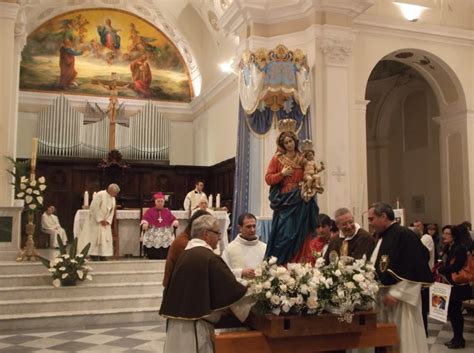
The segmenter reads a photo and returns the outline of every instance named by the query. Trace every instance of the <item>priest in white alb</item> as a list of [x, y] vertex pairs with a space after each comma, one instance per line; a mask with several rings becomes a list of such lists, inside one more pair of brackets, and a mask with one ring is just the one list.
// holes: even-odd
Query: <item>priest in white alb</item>
[[99, 191], [94, 197], [90, 205], [89, 214], [80, 233], [78, 241], [78, 249], [80, 250], [89, 243], [91, 243], [89, 254], [93, 260], [106, 260], [106, 257], [113, 255], [112, 222], [114, 215], [116, 202], [115, 198], [121, 190], [117, 184], [110, 184], [106, 190]]
[[55, 206], [50, 205], [42, 215], [41, 220], [41, 225], [42, 231], [50, 235], [50, 247], [53, 248], [59, 247], [58, 246], [57, 236], [59, 235], [63, 244], [67, 244], [67, 235], [65, 231], [61, 226], [58, 218], [55, 214]]
[[237, 279], [251, 278], [255, 277], [255, 269], [262, 263], [266, 249], [266, 244], [259, 240], [258, 236], [256, 236], [256, 218], [253, 214], [245, 213], [238, 218], [239, 233], [236, 237], [224, 250], [222, 257]]

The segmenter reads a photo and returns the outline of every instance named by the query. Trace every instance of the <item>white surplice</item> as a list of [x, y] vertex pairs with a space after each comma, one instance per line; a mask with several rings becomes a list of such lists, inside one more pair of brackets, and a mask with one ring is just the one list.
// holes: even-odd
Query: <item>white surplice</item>
[[58, 247], [57, 235], [59, 235], [64, 245], [67, 243], [67, 235], [64, 229], [60, 226], [59, 220], [57, 216], [53, 214], [48, 214], [47, 212], [43, 212], [41, 219], [41, 225], [42, 231], [49, 234], [51, 239], [50, 244], [54, 247]]
[[[78, 240], [78, 251], [81, 251], [90, 241], [91, 245], [89, 252], [89, 255], [98, 256], [113, 256], [113, 245], [111, 224], [113, 219], [115, 208], [115, 198], [108, 194], [106, 190], [102, 190], [97, 193], [90, 204], [89, 214], [85, 221]], [[103, 226], [100, 222], [105, 219], [109, 224]]]
[[238, 234], [236, 238], [225, 248], [222, 257], [223, 259], [232, 271], [236, 278], [242, 278], [242, 269], [249, 268], [255, 269], [262, 263], [266, 249], [266, 244], [258, 240], [258, 238], [250, 241], [243, 238]]

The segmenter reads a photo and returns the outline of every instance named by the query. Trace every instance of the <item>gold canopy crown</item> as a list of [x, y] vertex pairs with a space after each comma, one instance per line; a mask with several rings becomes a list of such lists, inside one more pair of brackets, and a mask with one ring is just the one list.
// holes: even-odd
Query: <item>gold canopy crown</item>
[[300, 142], [300, 147], [303, 152], [313, 150], [313, 144], [312, 140], [306, 139]]
[[290, 131], [294, 133], [296, 133], [297, 122], [295, 119], [287, 118], [278, 121], [278, 128], [280, 132], [286, 132]]

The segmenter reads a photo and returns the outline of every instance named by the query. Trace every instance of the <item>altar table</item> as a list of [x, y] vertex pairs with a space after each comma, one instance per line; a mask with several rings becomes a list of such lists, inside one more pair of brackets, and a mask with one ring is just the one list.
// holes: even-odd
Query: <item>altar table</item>
[[[129, 209], [127, 210], [117, 210], [116, 217], [118, 224], [118, 230], [120, 242], [119, 255], [122, 256], [130, 254], [134, 256], [139, 256], [140, 252], [139, 244], [140, 230], [140, 209]], [[218, 249], [220, 254], [228, 244], [227, 230], [230, 224], [229, 214], [225, 211], [214, 211], [214, 216], [217, 218], [222, 236]], [[83, 224], [90, 210], [79, 209], [75, 214], [73, 230], [75, 238], [79, 235], [82, 229]], [[172, 212], [179, 222], [179, 226], [176, 231], [176, 235], [182, 233], [188, 224], [188, 212], [183, 210], [172, 210]]]

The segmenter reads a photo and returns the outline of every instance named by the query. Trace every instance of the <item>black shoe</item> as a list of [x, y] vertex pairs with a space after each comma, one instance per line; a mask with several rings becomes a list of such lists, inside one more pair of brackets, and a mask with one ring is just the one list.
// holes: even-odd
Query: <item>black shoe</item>
[[100, 256], [100, 261], [108, 261], [108, 259], [104, 256]]
[[443, 342], [445, 343], [443, 344], [447, 346], [453, 343], [454, 339], [449, 340], [451, 341]]
[[458, 349], [465, 348], [465, 340], [459, 341], [455, 341], [453, 340], [450, 344], [446, 345], [448, 349]]

